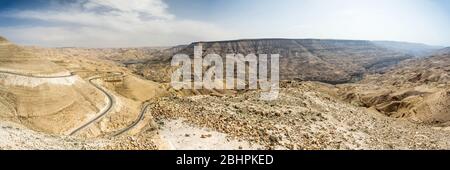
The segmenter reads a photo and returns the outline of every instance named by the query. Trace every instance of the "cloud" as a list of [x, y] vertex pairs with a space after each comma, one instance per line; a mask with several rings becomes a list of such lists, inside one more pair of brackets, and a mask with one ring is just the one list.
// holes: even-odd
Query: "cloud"
[[38, 24], [31, 26], [0, 27], [0, 33], [7, 37], [20, 43], [48, 46], [70, 46], [93, 47], [120, 47], [143, 46], [162, 46], [186, 43], [197, 40], [221, 39], [234, 35], [210, 23], [190, 20], [178, 19], [172, 14], [168, 12], [168, 6], [161, 0], [78, 0], [70, 3], [60, 4], [56, 9], [16, 11], [2, 14], [5, 16], [20, 19], [29, 19], [52, 24]]
[[84, 8], [92, 10], [93, 9], [109, 8], [113, 10], [116, 10], [121, 12], [134, 13], [141, 13], [150, 15], [156, 17], [169, 19], [174, 17], [173, 15], [168, 13], [167, 10], [168, 6], [160, 0], [135, 0], [131, 1], [117, 0], [92, 0], [86, 2], [82, 5]]

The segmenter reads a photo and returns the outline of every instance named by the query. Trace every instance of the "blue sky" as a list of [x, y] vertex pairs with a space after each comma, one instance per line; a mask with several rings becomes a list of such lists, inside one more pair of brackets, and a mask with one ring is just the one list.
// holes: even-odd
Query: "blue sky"
[[0, 34], [17, 43], [27, 45], [52, 46], [107, 47], [166, 46], [190, 43], [194, 41], [222, 40], [250, 38], [316, 38], [339, 39], [388, 40], [416, 42], [433, 45], [450, 46], [450, 1], [446, 0], [126, 0], [10, 0], [1, 0], [0, 5]]

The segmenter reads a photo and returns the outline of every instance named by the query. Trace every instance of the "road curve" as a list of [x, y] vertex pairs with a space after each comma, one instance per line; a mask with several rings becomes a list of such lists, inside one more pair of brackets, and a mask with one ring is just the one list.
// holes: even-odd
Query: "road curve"
[[146, 103], [147, 104], [143, 104], [143, 108], [142, 108], [140, 113], [135, 121], [133, 121], [133, 123], [126, 127], [125, 128], [113, 133], [111, 136], [118, 136], [126, 132], [136, 126], [139, 122], [143, 120], [145, 114], [150, 104]]
[[[111, 109], [114, 103], [114, 97], [110, 94], [104, 89], [100, 86], [91, 81], [93, 81], [94, 80], [107, 77], [112, 77], [110, 76], [106, 76], [102, 77], [95, 77], [91, 78], [88, 80], [89, 82], [90, 83], [104, 94], [107, 98], [108, 99], [106, 109], [105, 109], [95, 117], [86, 123], [77, 128], [70, 133], [69, 134], [70, 136], [75, 134], [81, 130], [85, 128], [91, 124], [95, 122], [108, 113]], [[123, 75], [123, 73], [114, 73], [112, 74], [119, 75]]]
[[[100, 79], [100, 78], [111, 77], [109, 76], [105, 76], [103, 77], [94, 77], [88, 80], [90, 84], [91, 84], [103, 93], [107, 98], [108, 99], [106, 108], [102, 112], [92, 119], [74, 130], [70, 133], [69, 134], [70, 136], [75, 134], [77, 133], [91, 124], [95, 122], [105, 115], [111, 110], [114, 103], [114, 97], [105, 90], [100, 86], [94, 83], [93, 80]], [[146, 111], [149, 106], [148, 102], [147, 104], [143, 104], [143, 107], [136, 120], [131, 124], [125, 128], [118, 131], [112, 134], [114, 135], [111, 136], [118, 136], [122, 134], [136, 126], [144, 117]], [[22, 76], [36, 78], [62, 78], [75, 76], [74, 72], [69, 72], [71, 73], [67, 75], [57, 76], [41, 76], [29, 74], [11, 72], [9, 71], [1, 71], [0, 69], [0, 73], [7, 74]], [[116, 74], [114, 76], [118, 75], [123, 76], [123, 73], [119, 72], [112, 72], [112, 74]]]

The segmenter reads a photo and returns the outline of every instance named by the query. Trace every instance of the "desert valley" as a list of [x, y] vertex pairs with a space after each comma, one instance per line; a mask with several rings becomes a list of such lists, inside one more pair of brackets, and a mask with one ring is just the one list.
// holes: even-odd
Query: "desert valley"
[[[0, 38], [0, 149], [150, 149], [329, 149], [450, 149], [450, 48], [411, 43], [380, 41], [309, 39], [249, 39], [226, 41], [195, 42], [191, 44], [169, 47], [119, 48], [48, 48], [16, 45], [5, 38]], [[247, 54], [256, 53], [280, 54], [280, 93], [278, 100], [268, 101], [259, 100], [259, 90], [175, 90], [170, 85], [170, 77], [175, 69], [170, 63], [173, 56], [179, 53], [192, 55], [195, 45], [202, 45], [204, 53], [214, 53], [218, 54], [237, 53]]]

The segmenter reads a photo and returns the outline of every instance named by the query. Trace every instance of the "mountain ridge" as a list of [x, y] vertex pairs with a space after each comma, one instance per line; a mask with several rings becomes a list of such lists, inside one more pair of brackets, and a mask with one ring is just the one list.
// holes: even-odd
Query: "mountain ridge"
[[[186, 46], [180, 46], [166, 50], [152, 60], [147, 62], [148, 67], [165, 67], [170, 66], [170, 62], [174, 54], [185, 54], [193, 56], [194, 46], [198, 45], [202, 45], [204, 55], [213, 53], [218, 54], [223, 57], [227, 54], [271, 54], [280, 54], [280, 78], [283, 80], [302, 80], [319, 81], [334, 84], [344, 83], [360, 79], [363, 74], [369, 72], [379, 72], [401, 61], [408, 59], [415, 57], [414, 56], [377, 46], [373, 42], [366, 40], [341, 40], [319, 39], [292, 39], [273, 38], [269, 39], [253, 39], [201, 42], [194, 42]], [[152, 78], [153, 75], [143, 73], [148, 78], [159, 81]], [[164, 82], [169, 80], [160, 80]]]

